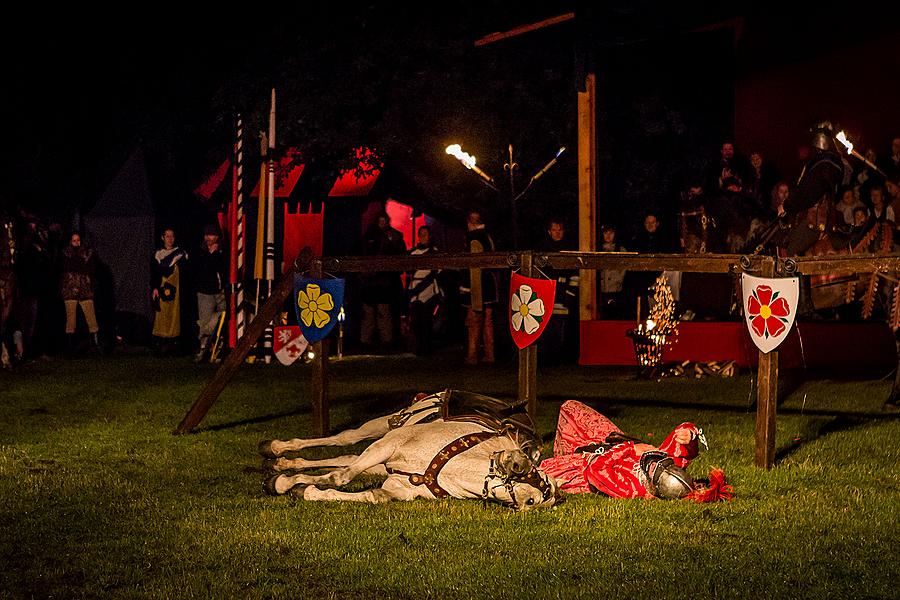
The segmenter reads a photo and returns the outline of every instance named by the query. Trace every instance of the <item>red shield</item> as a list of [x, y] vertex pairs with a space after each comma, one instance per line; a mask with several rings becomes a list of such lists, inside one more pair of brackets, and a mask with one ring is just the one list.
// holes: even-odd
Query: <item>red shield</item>
[[511, 275], [510, 290], [510, 331], [514, 342], [518, 348], [522, 349], [535, 342], [545, 330], [552, 314], [555, 296], [556, 286], [553, 280], [528, 278], [514, 273]]
[[279, 326], [274, 328], [274, 352], [276, 357], [282, 364], [289, 365], [296, 361], [303, 353], [308, 345], [308, 343], [302, 334], [299, 326]]

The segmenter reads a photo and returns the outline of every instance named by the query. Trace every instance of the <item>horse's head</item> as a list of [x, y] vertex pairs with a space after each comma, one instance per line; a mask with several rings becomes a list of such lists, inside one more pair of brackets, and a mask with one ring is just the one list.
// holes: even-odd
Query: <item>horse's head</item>
[[491, 468], [485, 479], [483, 496], [485, 500], [493, 500], [517, 510], [528, 510], [538, 507], [551, 507], [563, 500], [554, 479], [541, 470], [536, 462], [520, 448], [496, 451], [491, 457]]

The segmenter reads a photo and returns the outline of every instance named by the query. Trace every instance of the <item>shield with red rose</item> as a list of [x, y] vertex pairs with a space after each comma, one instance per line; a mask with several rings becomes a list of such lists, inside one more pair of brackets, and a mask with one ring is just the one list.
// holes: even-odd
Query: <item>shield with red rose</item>
[[535, 342], [544, 331], [551, 317], [554, 303], [556, 287], [555, 281], [544, 279], [538, 279], [526, 277], [513, 273], [511, 277], [510, 288], [510, 331], [514, 342], [518, 348], [522, 349]]
[[289, 365], [296, 361], [302, 354], [308, 346], [308, 342], [303, 335], [299, 326], [278, 326], [274, 328], [274, 340], [273, 347], [276, 358], [284, 365]]
[[760, 351], [767, 353], [778, 347], [786, 338], [794, 322], [799, 295], [799, 278], [761, 278], [742, 274], [742, 288], [744, 315], [751, 338]]

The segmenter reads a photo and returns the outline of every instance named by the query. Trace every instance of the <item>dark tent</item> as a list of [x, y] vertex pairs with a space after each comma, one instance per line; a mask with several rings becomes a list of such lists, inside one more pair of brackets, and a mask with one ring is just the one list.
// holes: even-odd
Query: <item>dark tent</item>
[[[143, 338], [153, 315], [149, 296], [150, 276], [150, 261], [153, 251], [154, 215], [143, 152], [138, 148], [131, 155], [116, 175], [92, 210], [83, 218], [89, 244], [96, 250], [101, 269], [99, 283], [101, 288], [109, 286], [107, 291], [111, 293], [110, 309], [116, 312], [115, 321], [118, 335]], [[104, 274], [109, 280], [104, 283]]]

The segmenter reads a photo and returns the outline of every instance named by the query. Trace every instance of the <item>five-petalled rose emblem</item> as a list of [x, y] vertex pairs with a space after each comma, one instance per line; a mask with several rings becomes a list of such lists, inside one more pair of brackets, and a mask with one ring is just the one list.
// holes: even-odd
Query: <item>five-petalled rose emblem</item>
[[748, 329], [755, 344], [762, 352], [769, 352], [782, 343], [793, 325], [799, 293], [799, 278], [759, 278], [744, 274], [742, 280], [744, 314]]
[[545, 329], [551, 316], [556, 290], [554, 281], [543, 279], [528, 278], [513, 272], [511, 278], [510, 289], [512, 293], [510, 297], [510, 331], [514, 342], [519, 349], [524, 348], [538, 339]]

